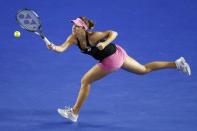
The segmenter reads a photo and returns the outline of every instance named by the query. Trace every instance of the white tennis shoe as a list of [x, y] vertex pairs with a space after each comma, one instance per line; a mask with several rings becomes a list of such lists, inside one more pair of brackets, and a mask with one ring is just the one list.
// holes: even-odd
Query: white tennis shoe
[[77, 122], [78, 116], [79, 115], [74, 114], [72, 108], [68, 107], [65, 107], [65, 109], [62, 109], [58, 108], [57, 110], [60, 115], [65, 118], [73, 122]]
[[186, 74], [190, 76], [191, 74], [191, 70], [189, 65], [184, 58], [185, 57], [180, 57], [180, 58], [175, 61], [175, 62], [177, 69], [182, 71]]

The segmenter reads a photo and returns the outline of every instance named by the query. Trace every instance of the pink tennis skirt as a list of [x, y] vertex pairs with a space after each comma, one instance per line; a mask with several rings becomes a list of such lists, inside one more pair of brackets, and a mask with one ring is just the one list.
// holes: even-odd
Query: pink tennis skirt
[[115, 53], [109, 56], [104, 59], [99, 63], [98, 64], [103, 70], [107, 71], [111, 71], [119, 69], [123, 64], [127, 56], [128, 56], [126, 52], [123, 48], [118, 45], [116, 45], [116, 49], [117, 48]]

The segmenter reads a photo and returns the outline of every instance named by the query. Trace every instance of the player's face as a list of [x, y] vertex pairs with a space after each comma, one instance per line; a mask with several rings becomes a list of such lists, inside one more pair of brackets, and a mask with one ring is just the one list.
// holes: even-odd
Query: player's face
[[76, 34], [82, 30], [83, 28], [79, 26], [75, 25], [73, 25], [72, 28], [72, 33], [75, 34]]
[[73, 25], [72, 30], [72, 34], [76, 36], [80, 36], [78, 37], [83, 36], [84, 36], [85, 31], [84, 28], [76, 25]]

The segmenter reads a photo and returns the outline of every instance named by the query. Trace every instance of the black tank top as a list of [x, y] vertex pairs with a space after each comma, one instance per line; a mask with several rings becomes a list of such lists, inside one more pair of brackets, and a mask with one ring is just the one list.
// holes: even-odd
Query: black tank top
[[115, 53], [116, 52], [116, 48], [115, 44], [111, 43], [106, 46], [103, 50], [100, 50], [95, 46], [90, 45], [87, 32], [86, 33], [86, 38], [87, 46], [85, 50], [81, 48], [80, 43], [81, 42], [77, 39], [78, 44], [77, 42], [77, 44], [82, 53], [87, 54], [91, 56], [97, 60], [101, 61], [107, 57]]

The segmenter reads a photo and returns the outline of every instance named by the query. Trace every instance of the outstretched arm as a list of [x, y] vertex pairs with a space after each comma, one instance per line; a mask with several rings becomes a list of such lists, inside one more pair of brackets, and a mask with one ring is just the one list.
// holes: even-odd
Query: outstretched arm
[[52, 43], [53, 44], [47, 44], [47, 47], [52, 50], [56, 52], [60, 52], [59, 53], [63, 52], [68, 49], [69, 46], [77, 42], [75, 42], [75, 37], [72, 35], [70, 35], [63, 44], [59, 45], [56, 45]]

